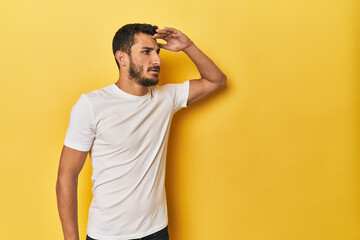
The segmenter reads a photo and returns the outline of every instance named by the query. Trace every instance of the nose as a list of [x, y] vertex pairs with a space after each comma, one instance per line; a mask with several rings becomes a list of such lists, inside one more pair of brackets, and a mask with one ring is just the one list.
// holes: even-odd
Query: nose
[[153, 60], [152, 58], [153, 62], [153, 65], [156, 66], [160, 66], [162, 63], [159, 55], [156, 51], [153, 56]]

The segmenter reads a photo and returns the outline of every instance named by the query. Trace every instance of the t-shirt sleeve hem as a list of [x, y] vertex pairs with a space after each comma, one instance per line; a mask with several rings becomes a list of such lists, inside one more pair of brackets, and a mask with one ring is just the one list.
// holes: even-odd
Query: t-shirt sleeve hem
[[68, 147], [79, 151], [88, 152], [90, 149], [90, 147], [82, 145], [76, 144], [68, 140], [65, 140], [64, 145]]
[[184, 82], [184, 100], [181, 105], [180, 108], [184, 108], [188, 107], [188, 103], [187, 105], [189, 94], [189, 81], [185, 81], [187, 82]]

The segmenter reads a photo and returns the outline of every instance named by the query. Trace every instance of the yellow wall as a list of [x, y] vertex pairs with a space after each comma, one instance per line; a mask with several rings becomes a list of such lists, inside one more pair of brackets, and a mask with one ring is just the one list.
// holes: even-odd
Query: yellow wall
[[[178, 28], [190, 36], [194, 42], [214, 60], [228, 76], [228, 86], [218, 93], [178, 113], [173, 122], [170, 140], [167, 175], [167, 189], [169, 205], [170, 234], [173, 240], [201, 240], [242, 239], [247, 240], [360, 239], [360, 62], [360, 2], [356, 0], [290, 0], [154, 1], [89, 1], [1, 0], [0, 5], [0, 102], [1, 106], [0, 147], [0, 239], [12, 240], [27, 239], [63, 239], [56, 206], [55, 185], [59, 157], [68, 123], [71, 108], [81, 94], [111, 84], [117, 80], [117, 68], [112, 56], [111, 43], [115, 31], [124, 24], [132, 22], [145, 22]], [[198, 77], [196, 69], [183, 53], [163, 52], [162, 83], [179, 82]], [[79, 196], [79, 220], [81, 239], [85, 237], [87, 210], [91, 199], [90, 165], [88, 160], [80, 176]]]

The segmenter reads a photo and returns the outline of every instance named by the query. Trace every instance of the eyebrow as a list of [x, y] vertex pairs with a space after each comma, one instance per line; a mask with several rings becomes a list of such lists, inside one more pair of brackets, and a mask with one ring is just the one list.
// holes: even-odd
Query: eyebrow
[[[154, 48], [148, 47], [142, 47], [142, 49], [147, 50], [154, 50]], [[157, 51], [158, 54], [160, 52], [160, 48], [158, 48]]]

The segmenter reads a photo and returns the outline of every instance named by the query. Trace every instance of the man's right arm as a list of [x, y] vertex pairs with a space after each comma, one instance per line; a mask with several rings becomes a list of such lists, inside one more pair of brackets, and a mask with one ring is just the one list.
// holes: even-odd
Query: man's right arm
[[56, 187], [58, 209], [63, 230], [65, 240], [79, 240], [78, 223], [78, 216], [77, 211], [78, 207], [77, 200], [77, 196], [78, 176], [86, 160], [88, 152], [79, 151], [68, 147], [64, 145], [61, 154], [57, 180]]

